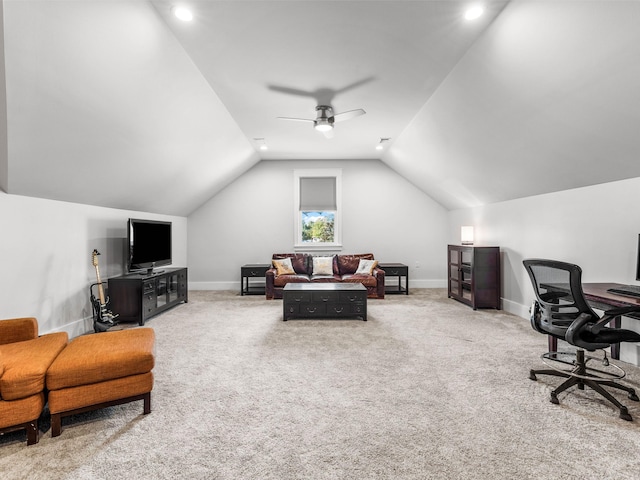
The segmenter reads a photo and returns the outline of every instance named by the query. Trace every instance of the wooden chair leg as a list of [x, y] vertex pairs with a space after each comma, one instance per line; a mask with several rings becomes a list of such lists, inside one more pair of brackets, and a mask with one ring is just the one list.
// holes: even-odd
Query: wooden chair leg
[[33, 421], [26, 424], [27, 441], [27, 445], [32, 445], [38, 443], [39, 439], [38, 421], [37, 419]]
[[145, 415], [150, 413], [151, 411], [151, 392], [149, 392], [145, 394], [143, 399], [144, 403], [144, 408], [143, 412]]
[[56, 437], [60, 435], [61, 433], [61, 414], [51, 414], [51, 427], [52, 437]]

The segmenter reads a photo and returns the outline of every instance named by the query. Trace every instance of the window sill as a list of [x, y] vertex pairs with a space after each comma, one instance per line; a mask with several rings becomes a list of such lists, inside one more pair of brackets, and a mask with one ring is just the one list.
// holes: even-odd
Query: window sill
[[294, 251], [298, 252], [299, 251], [309, 252], [316, 251], [334, 251], [338, 252], [342, 250], [342, 244], [329, 244], [305, 243], [303, 244], [298, 244], [294, 245]]

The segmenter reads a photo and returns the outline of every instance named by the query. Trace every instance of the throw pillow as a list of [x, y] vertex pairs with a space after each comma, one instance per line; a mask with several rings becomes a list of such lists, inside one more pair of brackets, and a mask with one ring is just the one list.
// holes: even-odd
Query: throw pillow
[[377, 260], [370, 260], [360, 259], [358, 267], [355, 273], [356, 274], [366, 274], [371, 275], [373, 271], [373, 270], [377, 265], [378, 264]]
[[293, 268], [292, 263], [290, 258], [285, 258], [283, 259], [273, 259], [272, 262], [277, 271], [277, 275], [283, 275], [294, 274], [296, 273]]
[[328, 257], [313, 257], [313, 275], [333, 275], [333, 257], [332, 256]]

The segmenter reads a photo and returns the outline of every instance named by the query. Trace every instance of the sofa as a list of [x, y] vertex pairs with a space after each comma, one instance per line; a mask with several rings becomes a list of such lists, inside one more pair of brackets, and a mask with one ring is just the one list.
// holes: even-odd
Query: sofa
[[45, 384], [47, 371], [56, 358], [69, 342], [67, 332], [59, 332], [38, 336], [38, 323], [34, 317], [0, 320], [0, 432], [7, 432], [25, 429], [27, 433], [27, 444], [32, 445], [39, 441], [38, 420], [46, 403]]
[[267, 299], [281, 299], [283, 295], [283, 288], [289, 283], [334, 283], [339, 282], [363, 284], [367, 290], [367, 297], [382, 299], [385, 293], [385, 272], [377, 266], [377, 262], [371, 253], [348, 255], [313, 255], [306, 253], [281, 253], [272, 255], [271, 267], [266, 272], [266, 281], [265, 290]]

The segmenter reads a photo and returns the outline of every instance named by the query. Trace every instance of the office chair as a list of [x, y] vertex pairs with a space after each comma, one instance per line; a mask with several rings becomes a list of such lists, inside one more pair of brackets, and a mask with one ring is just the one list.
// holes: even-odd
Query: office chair
[[[609, 362], [605, 351], [604, 358], [598, 358], [585, 355], [585, 350], [592, 352], [598, 349], [604, 349], [616, 343], [625, 342], [640, 342], [640, 334], [629, 330], [606, 327], [608, 323], [618, 316], [634, 312], [640, 314], [640, 307], [623, 307], [605, 311], [602, 317], [598, 316], [587, 302], [584, 296], [581, 279], [582, 271], [579, 266], [563, 262], [543, 259], [529, 259], [522, 261], [532, 282], [536, 297], [531, 308], [531, 322], [533, 329], [541, 333], [566, 341], [578, 349], [574, 352], [547, 352], [541, 356], [543, 362], [552, 369], [531, 370], [529, 379], [536, 381], [539, 374], [558, 376], [568, 379], [551, 392], [550, 402], [559, 404], [558, 394], [575, 385], [582, 391], [586, 385], [601, 395], [618, 408], [622, 419], [632, 421], [629, 411], [603, 387], [611, 387], [627, 392], [628, 398], [635, 401], [639, 400], [635, 390], [616, 382], [626, 376], [623, 369]], [[590, 366], [590, 361], [599, 361], [602, 367]]]

